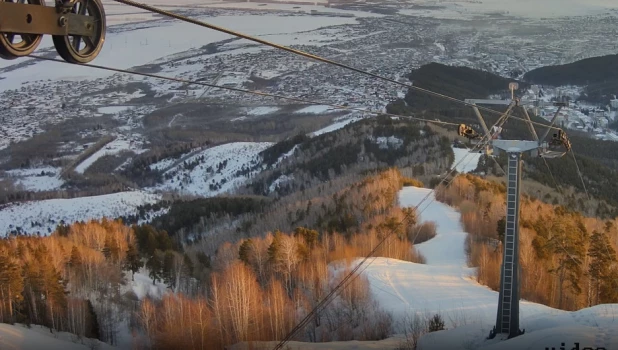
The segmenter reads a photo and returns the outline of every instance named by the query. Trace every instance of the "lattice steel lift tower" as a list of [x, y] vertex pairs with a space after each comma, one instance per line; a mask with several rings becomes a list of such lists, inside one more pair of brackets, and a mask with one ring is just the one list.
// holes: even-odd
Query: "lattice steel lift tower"
[[[519, 327], [520, 276], [519, 257], [519, 227], [520, 195], [522, 154], [527, 153], [546, 158], [555, 158], [564, 155], [570, 148], [570, 143], [562, 130], [558, 130], [549, 143], [544, 142], [557, 118], [562, 108], [566, 104], [560, 103], [553, 104], [558, 108], [546, 133], [539, 139], [526, 108], [520, 105], [520, 101], [514, 97], [514, 91], [518, 89], [517, 83], [511, 83], [509, 87], [511, 91], [511, 101], [505, 100], [465, 100], [473, 104], [508, 105], [506, 112], [502, 115], [496, 124], [497, 130], [489, 130], [478, 108], [473, 108], [485, 135], [489, 137], [492, 148], [506, 152], [508, 161], [507, 168], [506, 223], [504, 238], [503, 260], [501, 267], [501, 278], [496, 323], [488, 338], [492, 339], [499, 334], [507, 335], [509, 339], [525, 333]], [[533, 141], [519, 140], [502, 140], [496, 139], [501, 128], [508, 119], [515, 107], [522, 107], [524, 119], [534, 139]], [[459, 128], [459, 134], [471, 139], [480, 138], [480, 135], [467, 126], [462, 124]], [[491, 153], [488, 147], [487, 154]]]

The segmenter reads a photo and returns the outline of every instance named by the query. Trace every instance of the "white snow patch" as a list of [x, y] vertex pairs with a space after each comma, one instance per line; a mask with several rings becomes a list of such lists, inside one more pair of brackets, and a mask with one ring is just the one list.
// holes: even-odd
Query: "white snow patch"
[[59, 189], [64, 183], [59, 174], [60, 172], [60, 168], [48, 167], [44, 167], [40, 168], [22, 169], [11, 170], [5, 172], [6, 177], [12, 179], [17, 186], [21, 186], [28, 191], [50, 191]]
[[50, 350], [85, 350], [92, 349], [91, 344], [96, 344], [96, 348], [102, 350], [117, 349], [110, 345], [94, 339], [87, 339], [79, 340], [76, 335], [65, 332], [57, 332], [51, 333], [48, 328], [37, 325], [32, 325], [30, 329], [24, 325], [18, 324], [12, 325], [0, 323], [0, 349], [13, 350], [37, 350], [41, 349]]
[[400, 139], [394, 136], [391, 136], [387, 137], [379, 137], [375, 138], [374, 142], [378, 144], [380, 149], [387, 149], [392, 147], [393, 148], [397, 149], [403, 145], [403, 140]]
[[173, 165], [177, 160], [176, 158], [168, 158], [166, 159], [161, 160], [158, 162], [154, 163], [149, 166], [151, 170], [160, 170], [165, 169]]
[[246, 114], [253, 115], [264, 115], [273, 113], [281, 109], [277, 107], [261, 106], [263, 107], [259, 107], [249, 110]]
[[95, 161], [104, 156], [109, 155], [117, 154], [123, 150], [128, 150], [134, 148], [133, 144], [130, 140], [119, 138], [115, 139], [117, 140], [112, 141], [106, 145], [101, 149], [93, 154], [75, 167], [75, 171], [79, 173], [83, 174], [86, 169], [92, 165]]
[[[54, 230], [61, 220], [68, 224], [78, 221], [84, 221], [106, 217], [111, 218], [116, 218], [121, 216], [135, 214], [137, 207], [144, 204], [157, 202], [161, 197], [160, 195], [150, 194], [140, 191], [133, 191], [129, 192], [122, 192], [104, 195], [69, 199], [54, 199], [11, 204], [0, 209], [0, 236], [21, 226], [22, 232], [31, 233], [40, 232], [43, 236]], [[31, 223], [35, 223], [34, 228]]]
[[471, 153], [470, 150], [466, 149], [457, 148], [453, 147], [453, 151], [455, 156], [454, 159], [453, 166], [455, 166], [457, 172], [462, 173], [467, 173], [475, 170], [477, 166], [482, 153], [474, 152], [476, 153]]
[[274, 192], [277, 187], [285, 183], [294, 179], [294, 176], [292, 175], [282, 175], [274, 181], [273, 182], [269, 187], [269, 192]]
[[60, 189], [64, 182], [58, 174], [50, 176], [33, 176], [21, 178], [16, 180], [16, 185], [21, 186], [28, 191], [51, 191], [55, 190]]
[[317, 136], [338, 130], [346, 126], [347, 125], [355, 122], [365, 118], [364, 116], [354, 116], [352, 117], [348, 116], [343, 117], [335, 119], [335, 123], [323, 128], [316, 131], [310, 134], [312, 136]]
[[296, 111], [293, 113], [302, 114], [321, 114], [333, 109], [331, 106], [323, 105], [312, 105], [314, 106], [309, 106]]
[[133, 277], [133, 281], [131, 280], [130, 273], [127, 273], [127, 277], [128, 281], [127, 286], [123, 287], [126, 289], [129, 289], [133, 291], [139, 300], [142, 300], [147, 297], [153, 297], [151, 298], [161, 299], [165, 294], [169, 292], [168, 287], [166, 284], [159, 282], [153, 283], [153, 279], [148, 276], [148, 272], [145, 268], [141, 268], [139, 272], [135, 273]]
[[332, 124], [319, 130], [312, 132], [309, 136], [317, 136], [338, 130], [343, 128], [347, 125], [358, 121], [367, 117], [363, 115], [355, 115], [355, 113], [351, 114], [343, 117], [335, 118], [335, 122]]
[[[153, 190], [172, 191], [201, 196], [213, 196], [231, 191], [244, 183], [251, 174], [236, 176], [236, 172], [245, 168], [259, 164], [261, 160], [259, 153], [274, 144], [267, 142], [258, 143], [250, 142], [235, 142], [209, 148], [188, 158], [182, 163], [166, 171], [164, 175], [172, 176], [172, 178], [153, 188]], [[190, 164], [191, 162], [198, 161], [203, 156], [204, 160], [192, 169], [184, 169], [184, 163]], [[216, 186], [216, 189], [211, 189], [210, 185]], [[221, 163], [221, 170], [216, 170]], [[210, 166], [212, 171], [207, 171]]]
[[107, 107], [102, 107], [98, 108], [98, 113], [109, 114], [117, 114], [121, 112], [125, 111], [131, 108], [131, 106], [105, 106]]

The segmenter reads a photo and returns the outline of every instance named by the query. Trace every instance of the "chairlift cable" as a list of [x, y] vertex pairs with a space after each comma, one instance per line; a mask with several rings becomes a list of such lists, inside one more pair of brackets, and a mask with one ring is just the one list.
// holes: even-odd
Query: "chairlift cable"
[[542, 158], [550, 176], [554, 184], [561, 195], [563, 194], [562, 188], [561, 187], [557, 182], [551, 170], [545, 157], [539, 157]]
[[589, 201], [591, 198], [586, 186], [584, 179], [577, 161], [577, 159], [573, 150], [572, 147], [571, 147], [569, 151], [571, 154], [573, 159], [576, 166], [576, 169], [581, 182], [584, 190]]

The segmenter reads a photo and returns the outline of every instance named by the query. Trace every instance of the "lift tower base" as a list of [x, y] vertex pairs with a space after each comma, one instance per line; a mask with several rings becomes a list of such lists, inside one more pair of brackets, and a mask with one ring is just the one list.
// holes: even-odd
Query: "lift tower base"
[[519, 221], [520, 197], [521, 157], [523, 153], [538, 149], [539, 145], [537, 141], [492, 140], [493, 147], [506, 151], [508, 159], [506, 210], [506, 226], [504, 238], [503, 262], [501, 268], [501, 279], [496, 324], [487, 339], [492, 339], [498, 334], [507, 334], [509, 339], [525, 333], [519, 327], [519, 303], [520, 297], [519, 274]]

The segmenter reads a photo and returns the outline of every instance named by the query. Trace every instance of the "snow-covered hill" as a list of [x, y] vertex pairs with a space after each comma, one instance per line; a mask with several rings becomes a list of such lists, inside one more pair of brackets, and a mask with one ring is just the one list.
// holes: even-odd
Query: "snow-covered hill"
[[0, 209], [0, 236], [15, 230], [20, 226], [21, 232], [38, 233], [46, 235], [53, 231], [62, 219], [67, 224], [79, 221], [86, 221], [92, 219], [98, 219], [103, 217], [114, 218], [121, 216], [135, 214], [135, 208], [142, 204], [158, 202], [160, 195], [146, 193], [141, 191], [132, 191], [104, 195], [69, 199], [54, 199], [12, 204]]
[[[429, 198], [419, 208], [422, 220], [436, 221], [437, 225], [437, 236], [429, 241], [415, 246], [427, 259], [427, 264], [418, 264], [385, 258], [377, 258], [366, 270], [374, 296], [386, 310], [392, 312], [396, 320], [400, 320], [406, 314], [414, 313], [427, 314], [440, 313], [451, 330], [431, 333], [422, 338], [419, 344], [419, 350], [447, 349], [543, 349], [547, 347], [559, 348], [563, 341], [569, 350], [578, 341], [582, 349], [587, 346], [611, 348], [618, 348], [618, 305], [603, 305], [574, 312], [568, 312], [521, 300], [520, 327], [526, 329], [525, 334], [508, 341], [502, 341], [499, 336], [492, 340], [485, 340], [495, 322], [499, 294], [479, 284], [473, 279], [475, 269], [467, 267], [464, 245], [466, 235], [460, 224], [460, 214], [452, 208], [435, 200], [432, 193]], [[430, 193], [429, 189], [406, 187], [399, 194], [400, 205], [412, 208]]]
[[[253, 166], [258, 165], [261, 160], [258, 154], [273, 144], [266, 142], [257, 143], [251, 142], [236, 142], [210, 148], [197, 153], [165, 171], [164, 176], [171, 177], [162, 184], [156, 186], [151, 190], [174, 191], [181, 193], [208, 197], [228, 192], [239, 186], [255, 173], [250, 171], [246, 174], [237, 174], [238, 171], [246, 170]], [[157, 163], [150, 167], [161, 169], [173, 165], [173, 161], [165, 159]]]

